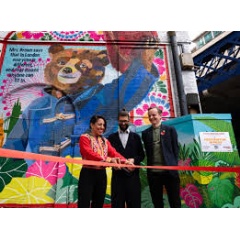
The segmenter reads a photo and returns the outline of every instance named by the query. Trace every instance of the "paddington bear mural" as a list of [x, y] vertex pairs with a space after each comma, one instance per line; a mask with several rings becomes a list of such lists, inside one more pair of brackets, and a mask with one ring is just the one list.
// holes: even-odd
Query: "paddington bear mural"
[[109, 63], [107, 51], [87, 49], [83, 48], [79, 49], [75, 48], [66, 49], [60, 44], [55, 44], [49, 47], [49, 54], [51, 59], [44, 70], [45, 78], [47, 85], [44, 89], [44, 96], [33, 101], [25, 110], [7, 139], [4, 147], [25, 151], [50, 155], [76, 157], [80, 156], [78, 145], [80, 135], [88, 130], [89, 126], [89, 120], [93, 114], [97, 114], [104, 115], [108, 121], [108, 126], [106, 134], [113, 132], [116, 128], [117, 124], [117, 114], [120, 108], [126, 108], [129, 112], [147, 95], [153, 85], [159, 79], [159, 74], [155, 66], [151, 61], [154, 54], [149, 57], [150, 63], [143, 53], [142, 55], [143, 59], [137, 57], [133, 59], [127, 70], [116, 79], [111, 82], [104, 85], [102, 83], [105, 73], [105, 68]]
[[[104, 47], [92, 44], [91, 46], [85, 45], [64, 44], [59, 41], [51, 44], [48, 43], [39, 47], [35, 46], [34, 54], [29, 47], [13, 46], [7, 48], [12, 62], [19, 60], [21, 53], [28, 57], [32, 57], [32, 61], [27, 61], [28, 66], [19, 63], [12, 70], [12, 76], [19, 76], [14, 73], [22, 73], [33, 66], [39, 65], [37, 70], [39, 77], [37, 83], [32, 82], [31, 87], [36, 88], [39, 93], [37, 97], [35, 96], [24, 105], [24, 96], [16, 99], [12, 108], [12, 113], [9, 117], [10, 121], [5, 128], [6, 136], [2, 147], [4, 148], [41, 154], [81, 159], [79, 148], [79, 138], [81, 134], [89, 130], [89, 120], [92, 115], [97, 114], [106, 116], [108, 124], [106, 136], [117, 129], [117, 113], [122, 107], [131, 112], [140, 112], [141, 110], [136, 111], [136, 106], [143, 107], [144, 100], [149, 101], [150, 97], [160, 99], [150, 92], [153, 88], [159, 85], [161, 73], [159, 67], [164, 68], [163, 64], [155, 64], [156, 52], [162, 52], [158, 47], [158, 37], [156, 32], [102, 32], [97, 40], [102, 42]], [[45, 162], [28, 159], [20, 161], [9, 158], [1, 164], [13, 165], [13, 174], [9, 177], [4, 174], [3, 181], [0, 186], [0, 203], [6, 203], [29, 205], [48, 205], [76, 203], [77, 199], [77, 181], [81, 166], [65, 163]], [[31, 200], [23, 193], [14, 193], [14, 188], [21, 184], [26, 185], [28, 192], [32, 188], [45, 188], [39, 191], [38, 196], [34, 195]], [[40, 61], [36, 52], [42, 48], [47, 49], [45, 59], [42, 64], [35, 62]], [[108, 180], [108, 191], [106, 195], [106, 204], [110, 196], [110, 184]], [[117, 72], [112, 79], [110, 73], [106, 74], [107, 69]], [[2, 96], [2, 102], [10, 95], [3, 91]], [[170, 103], [166, 102], [168, 115], [170, 110]], [[126, 45], [121, 45], [118, 41], [124, 41]], [[137, 124], [138, 118], [133, 118]], [[18, 83], [24, 79], [19, 78]], [[158, 60], [162, 57], [158, 54]], [[11, 77], [16, 81], [17, 77]], [[108, 174], [112, 174], [109, 169]]]

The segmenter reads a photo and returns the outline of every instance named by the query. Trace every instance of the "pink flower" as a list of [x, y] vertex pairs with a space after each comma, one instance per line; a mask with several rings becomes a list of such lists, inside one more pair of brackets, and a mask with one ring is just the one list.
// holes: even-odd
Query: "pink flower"
[[180, 159], [178, 162], [178, 166], [190, 166], [191, 160], [191, 158], [186, 158], [188, 159]]
[[26, 38], [27, 39], [31, 39], [31, 38], [35, 39], [39, 39], [45, 35], [41, 32], [36, 32], [24, 31], [23, 33], [22, 31], [22, 36]]
[[154, 61], [154, 62], [156, 65], [160, 74], [161, 76], [165, 70], [166, 70], [164, 66], [164, 61], [163, 60], [159, 58], [155, 58]]
[[90, 38], [94, 39], [95, 41], [99, 41], [103, 39], [103, 32], [99, 31], [88, 31], [88, 32], [90, 36]]
[[26, 177], [29, 177], [34, 176], [46, 179], [52, 185], [56, 184], [56, 183], [59, 178], [63, 178], [66, 172], [66, 165], [63, 163], [49, 162], [37, 161], [29, 167], [26, 173]]

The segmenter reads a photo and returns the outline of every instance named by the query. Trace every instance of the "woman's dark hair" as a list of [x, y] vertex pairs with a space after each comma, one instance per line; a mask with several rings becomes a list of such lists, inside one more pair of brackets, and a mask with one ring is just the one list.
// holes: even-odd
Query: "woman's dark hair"
[[99, 119], [102, 119], [104, 122], [105, 129], [104, 132], [106, 131], [107, 126], [107, 122], [105, 118], [103, 116], [99, 115], [93, 115], [90, 120], [90, 130], [91, 128], [91, 124], [95, 124]]

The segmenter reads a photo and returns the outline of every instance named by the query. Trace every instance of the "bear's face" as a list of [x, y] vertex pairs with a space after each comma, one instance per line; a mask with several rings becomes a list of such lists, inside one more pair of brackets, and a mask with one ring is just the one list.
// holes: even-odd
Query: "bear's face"
[[101, 82], [104, 76], [105, 72], [105, 66], [109, 64], [109, 62], [106, 51], [102, 51], [89, 49], [66, 49], [61, 45], [56, 44], [49, 48], [49, 53], [52, 60], [46, 65], [44, 73], [45, 73], [45, 81], [52, 86], [60, 90], [66, 94], [75, 94], [80, 92]]

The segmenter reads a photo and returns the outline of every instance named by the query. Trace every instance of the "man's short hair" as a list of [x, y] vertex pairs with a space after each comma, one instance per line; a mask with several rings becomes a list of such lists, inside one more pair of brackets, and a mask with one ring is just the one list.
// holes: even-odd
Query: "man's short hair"
[[152, 106], [154, 107], [149, 107], [148, 110], [149, 111], [153, 109], [157, 109], [157, 110], [159, 114], [162, 114], [162, 110], [158, 107], [156, 106]]
[[120, 117], [126, 117], [126, 115], [129, 119], [130, 118], [128, 110], [127, 112], [125, 108], [124, 108], [120, 111], [119, 111], [118, 115], [118, 119]]

